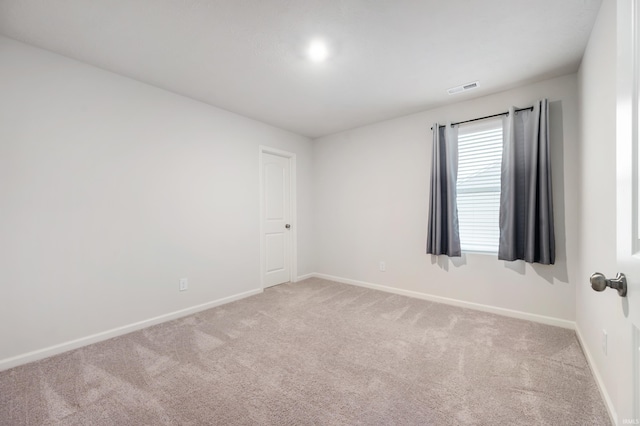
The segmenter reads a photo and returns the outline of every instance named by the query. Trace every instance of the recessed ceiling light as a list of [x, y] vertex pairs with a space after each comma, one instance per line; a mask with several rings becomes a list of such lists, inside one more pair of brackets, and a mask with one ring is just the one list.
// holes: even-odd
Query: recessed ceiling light
[[323, 40], [316, 39], [311, 42], [308, 49], [308, 56], [311, 61], [316, 62], [322, 62], [326, 60], [329, 56], [329, 52], [326, 44]]

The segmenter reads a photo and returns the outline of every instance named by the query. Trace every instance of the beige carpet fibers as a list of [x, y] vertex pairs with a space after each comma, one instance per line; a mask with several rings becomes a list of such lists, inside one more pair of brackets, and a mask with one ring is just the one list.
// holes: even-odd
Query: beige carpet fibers
[[605, 408], [573, 331], [311, 278], [298, 284], [287, 284], [268, 289], [263, 294], [0, 373], [0, 423], [4, 425], [45, 424], [82, 425], [267, 425], [357, 425], [609, 425]]

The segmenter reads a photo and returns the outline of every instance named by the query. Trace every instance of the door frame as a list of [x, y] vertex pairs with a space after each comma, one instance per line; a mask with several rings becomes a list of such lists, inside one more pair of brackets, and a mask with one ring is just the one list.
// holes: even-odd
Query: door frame
[[263, 167], [264, 154], [270, 154], [288, 159], [290, 172], [289, 174], [290, 208], [290, 220], [291, 226], [288, 238], [289, 238], [289, 282], [297, 282], [297, 213], [296, 174], [296, 154], [286, 151], [270, 147], [263, 145], [259, 145], [259, 191], [260, 197], [259, 218], [260, 240], [260, 288], [264, 290], [265, 277], [264, 273], [266, 262], [266, 251], [264, 233], [264, 219], [263, 215], [265, 210], [264, 181], [263, 176], [264, 172]]

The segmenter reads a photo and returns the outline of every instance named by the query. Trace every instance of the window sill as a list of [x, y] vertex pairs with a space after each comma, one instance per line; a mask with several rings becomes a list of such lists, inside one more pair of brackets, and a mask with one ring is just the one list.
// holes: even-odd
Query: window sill
[[462, 254], [482, 255], [489, 256], [494, 256], [497, 260], [498, 253], [496, 252], [482, 251], [466, 250], [462, 250]]

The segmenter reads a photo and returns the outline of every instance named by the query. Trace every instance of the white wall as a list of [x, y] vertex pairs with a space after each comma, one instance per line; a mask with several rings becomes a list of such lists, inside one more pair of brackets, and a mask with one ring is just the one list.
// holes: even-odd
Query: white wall
[[[0, 37], [0, 365], [10, 366], [6, 359], [168, 313], [259, 288], [259, 144], [297, 153], [298, 188], [298, 274], [312, 273], [311, 242], [311, 140], [33, 47]], [[189, 277], [189, 291], [178, 293], [178, 278]]]
[[[577, 264], [577, 175], [578, 115], [577, 78], [575, 74], [497, 94], [375, 124], [315, 140], [313, 144], [315, 216], [316, 272], [351, 280], [357, 280], [411, 292], [427, 294], [565, 320], [570, 326], [575, 314], [575, 275]], [[429, 183], [432, 143], [430, 126], [435, 122], [458, 121], [506, 111], [512, 105], [525, 108], [544, 96], [550, 100], [552, 156], [557, 252], [556, 266], [548, 266], [499, 261], [495, 255], [467, 254], [459, 261], [433, 257], [426, 254]], [[387, 272], [379, 272], [378, 261], [386, 261]]]
[[[624, 389], [624, 377], [630, 377], [631, 372], [624, 370], [623, 356], [631, 346], [620, 298], [615, 291], [595, 293], [589, 285], [589, 276], [597, 271], [613, 277], [616, 273], [616, 195], [616, 157], [615, 150], [616, 114], [616, 0], [604, 0], [602, 5], [578, 74], [580, 101], [581, 140], [579, 161], [582, 166], [580, 171], [579, 228], [580, 265], [576, 281], [576, 323], [585, 351], [591, 359], [595, 371], [614, 409], [618, 411], [626, 397], [622, 392], [628, 392], [630, 388]], [[602, 329], [608, 330], [608, 357], [601, 350]]]

